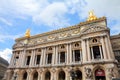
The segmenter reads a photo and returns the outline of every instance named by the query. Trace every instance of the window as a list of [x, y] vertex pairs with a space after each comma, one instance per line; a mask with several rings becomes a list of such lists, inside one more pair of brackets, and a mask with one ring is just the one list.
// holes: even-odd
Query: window
[[93, 46], [93, 51], [94, 59], [100, 59], [101, 58], [100, 53], [99, 46]]
[[75, 61], [80, 61], [80, 50], [74, 50], [75, 54], [74, 53], [75, 59]]
[[36, 55], [36, 65], [40, 64], [40, 61], [41, 55]]
[[96, 41], [98, 40], [94, 38], [92, 41], [94, 43], [98, 42]]
[[61, 45], [61, 49], [64, 49], [66, 47], [63, 45]]
[[50, 54], [47, 54], [47, 64], [51, 64], [52, 62], [52, 53], [48, 53]]
[[31, 56], [27, 56], [27, 60], [26, 65], [29, 65], [30, 64], [30, 60]]
[[65, 52], [60, 52], [60, 63], [64, 63], [65, 61]]
[[50, 47], [49, 50], [52, 50], [52, 47]]
[[75, 47], [79, 47], [79, 44], [77, 43], [75, 43]]

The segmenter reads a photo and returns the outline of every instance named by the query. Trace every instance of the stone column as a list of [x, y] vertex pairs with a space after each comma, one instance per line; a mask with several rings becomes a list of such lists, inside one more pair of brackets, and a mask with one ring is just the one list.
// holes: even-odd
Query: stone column
[[34, 61], [34, 50], [32, 50], [32, 52], [30, 62], [30, 67], [33, 67]]
[[72, 62], [72, 48], [71, 47], [72, 43], [70, 43], [70, 49], [69, 47], [70, 55], [70, 65]]
[[54, 63], [58, 64], [58, 46], [56, 46], [56, 55], [55, 57], [56, 59], [55, 58], [56, 62]]
[[102, 45], [103, 54], [105, 61], [107, 58], [107, 54], [105, 44], [104, 39], [105, 38], [101, 37], [101, 41]]
[[92, 46], [90, 47], [92, 55], [92, 60], [94, 60], [93, 48]]
[[30, 57], [33, 57], [32, 64], [32, 66], [35, 66], [35, 60], [36, 56], [35, 58], [36, 54], [35, 50], [33, 50], [33, 56]]
[[89, 44], [89, 39], [87, 39], [87, 49], [88, 61], [91, 61], [91, 56]]
[[56, 70], [53, 68], [51, 70], [51, 80], [56, 80], [55, 73]]
[[56, 48], [55, 50], [56, 47], [54, 45], [53, 49], [52, 60], [52, 65], [56, 64], [55, 63], [55, 52]]
[[69, 44], [67, 44], [67, 64], [69, 64]]
[[18, 78], [16, 79], [21, 80], [22, 80], [23, 76], [23, 75], [20, 70], [18, 73]]
[[25, 48], [23, 52], [22, 55], [23, 53], [22, 60], [22, 66], [24, 66], [26, 61], [25, 62], [26, 54], [26, 50]]
[[66, 80], [70, 80], [70, 69], [66, 69], [65, 72], [65, 76], [66, 74], [65, 79]]
[[80, 49], [80, 61], [82, 62], [83, 61], [82, 56], [82, 51]]
[[115, 59], [115, 55], [114, 55], [111, 43], [110, 38], [110, 36], [107, 37], [109, 38], [107, 38], [109, 46], [111, 58], [114, 59]]
[[41, 80], [45, 80], [45, 76], [43, 71], [41, 74]]
[[44, 54], [43, 62], [44, 67], [46, 63], [46, 48], [44, 48], [44, 53], [43, 56]]
[[111, 54], [110, 53], [108, 41], [106, 36], [105, 38], [105, 42], [107, 53], [108, 59], [111, 59]]
[[101, 47], [103, 46], [99, 45], [99, 47], [101, 59], [103, 59], [102, 47], [101, 49]]
[[38, 80], [43, 80], [41, 79], [42, 75], [42, 70], [40, 69], [37, 70], [38, 74]]
[[22, 51], [20, 51], [18, 62], [18, 66], [21, 67], [22, 63], [21, 65], [22, 61], [21, 63], [22, 57]]
[[82, 40], [82, 47], [83, 59], [83, 63], [87, 61], [86, 48], [86, 44], [85, 40]]
[[42, 47], [41, 51], [41, 55], [40, 64], [41, 67], [43, 65], [44, 57], [44, 49]]
[[28, 70], [27, 71], [28, 76], [27, 74], [27, 80], [33, 80], [32, 70], [30, 69]]
[[73, 59], [72, 63], [75, 63], [75, 51], [73, 49], [72, 54], [72, 59], [73, 57], [72, 61]]

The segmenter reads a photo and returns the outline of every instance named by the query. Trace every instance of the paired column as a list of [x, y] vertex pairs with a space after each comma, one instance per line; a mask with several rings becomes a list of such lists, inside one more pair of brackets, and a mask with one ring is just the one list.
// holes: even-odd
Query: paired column
[[35, 50], [32, 50], [32, 52], [30, 62], [30, 66], [33, 67], [35, 63], [34, 64], [35, 56]]
[[103, 46], [99, 45], [100, 55], [101, 59], [103, 59], [102, 47]]
[[72, 62], [72, 51], [71, 42], [70, 45], [70, 50], [69, 48], [70, 54], [70, 58], [69, 56], [70, 60], [70, 65]]
[[22, 58], [22, 66], [24, 66], [26, 61], [25, 62], [26, 54], [26, 49], [24, 49], [22, 55], [23, 55]]
[[52, 65], [56, 64], [55, 63], [55, 54], [56, 56], [55, 52], [56, 48], [54, 45], [53, 49], [52, 58]]
[[69, 44], [67, 44], [67, 64], [69, 64]]
[[43, 65], [47, 64], [46, 63], [46, 48], [44, 48], [43, 57]]
[[90, 47], [92, 56], [92, 60], [94, 60], [93, 48], [92, 46]]
[[91, 59], [91, 56], [89, 43], [89, 39], [87, 39], [87, 49], [88, 61], [92, 60]]
[[103, 52], [104, 59], [107, 59], [107, 54], [105, 44], [104, 37], [101, 37], [102, 48]]
[[87, 60], [86, 47], [86, 41], [84, 40], [82, 40], [82, 48], [83, 58], [83, 62], [86, 62]]
[[106, 45], [105, 43], [107, 52], [108, 59], [111, 59], [111, 53], [109, 47], [110, 47], [108, 42], [107, 37], [105, 37], [105, 41]]
[[56, 46], [56, 50], [55, 55], [56, 53], [55, 58], [55, 64], [58, 64], [58, 46]]
[[43, 65], [44, 57], [44, 49], [42, 47], [41, 52], [41, 56], [40, 63], [41, 67]]

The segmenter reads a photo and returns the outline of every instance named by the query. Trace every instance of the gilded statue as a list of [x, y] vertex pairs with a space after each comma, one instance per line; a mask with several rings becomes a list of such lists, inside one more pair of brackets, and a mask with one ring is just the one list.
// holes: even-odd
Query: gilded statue
[[27, 29], [25, 35], [25, 37], [29, 38], [30, 36], [30, 29]]
[[92, 9], [89, 13], [89, 16], [87, 20], [88, 21], [96, 20], [97, 18], [95, 15], [93, 10]]

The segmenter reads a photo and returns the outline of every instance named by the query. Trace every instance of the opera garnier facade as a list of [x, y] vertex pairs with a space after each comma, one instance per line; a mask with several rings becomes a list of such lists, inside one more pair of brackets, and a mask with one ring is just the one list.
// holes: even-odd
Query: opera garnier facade
[[118, 70], [118, 62], [115, 58], [111, 42], [110, 31], [110, 30], [107, 26], [107, 24], [106, 17], [97, 18], [92, 11], [91, 11], [87, 20], [76, 25], [56, 30], [36, 35], [32, 36], [30, 36], [30, 30], [27, 30], [25, 36], [23, 37], [18, 38], [15, 40], [16, 42], [13, 46], [13, 53], [10, 64], [6, 73], [4, 80], [110, 80], [113, 78], [117, 78], [119, 77]]

